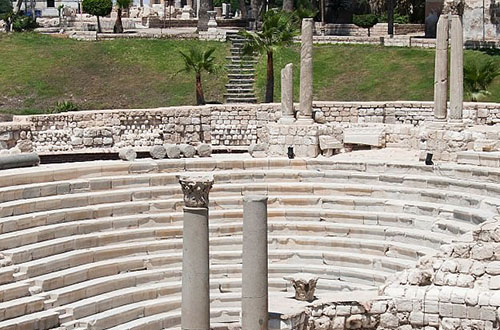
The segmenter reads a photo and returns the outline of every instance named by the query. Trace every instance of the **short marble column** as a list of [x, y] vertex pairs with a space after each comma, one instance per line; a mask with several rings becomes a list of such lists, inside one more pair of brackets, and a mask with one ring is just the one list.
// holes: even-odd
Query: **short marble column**
[[302, 20], [301, 41], [301, 57], [300, 80], [300, 103], [298, 119], [303, 120], [312, 121], [312, 112], [313, 90], [313, 21], [310, 17]]
[[434, 91], [434, 116], [436, 120], [445, 120], [447, 115], [448, 78], [448, 35], [449, 25], [448, 16], [444, 14], [440, 16], [437, 26], [437, 33], [435, 57], [435, 68]]
[[267, 202], [268, 198], [265, 196], [245, 196], [243, 199], [243, 246], [242, 269], [242, 329], [249, 330], [264, 330], [268, 329], [268, 265], [267, 218]]
[[464, 61], [463, 58], [464, 54], [463, 47], [463, 30], [461, 17], [458, 15], [450, 15], [451, 25], [451, 52], [450, 75], [450, 114], [449, 116], [451, 120], [461, 120], [463, 116], [463, 72], [463, 65]]
[[281, 71], [281, 104], [282, 116], [279, 121], [281, 123], [291, 123], [295, 121], [293, 105], [293, 64], [289, 62]]
[[181, 324], [182, 330], [209, 330], [210, 326], [209, 261], [209, 240], [208, 217], [208, 198], [209, 192], [213, 184], [213, 178], [209, 177], [189, 177], [186, 176], [178, 178], [184, 195], [183, 242], [182, 283]]

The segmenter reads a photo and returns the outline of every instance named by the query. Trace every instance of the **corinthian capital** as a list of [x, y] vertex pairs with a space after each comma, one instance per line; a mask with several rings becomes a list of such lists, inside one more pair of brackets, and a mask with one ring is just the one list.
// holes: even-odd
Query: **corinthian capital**
[[184, 196], [184, 202], [186, 207], [198, 207], [207, 208], [209, 203], [209, 192], [212, 187], [214, 181], [212, 176], [179, 176], [179, 182], [181, 186]]
[[442, 14], [459, 15], [461, 16], [463, 13], [463, 7], [464, 5], [463, 0], [445, 0], [444, 6], [443, 9]]

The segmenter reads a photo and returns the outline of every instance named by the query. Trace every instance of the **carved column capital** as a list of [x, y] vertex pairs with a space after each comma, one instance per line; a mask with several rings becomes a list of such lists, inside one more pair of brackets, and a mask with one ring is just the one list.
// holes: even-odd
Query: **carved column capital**
[[443, 7], [442, 14], [447, 15], [447, 14], [452, 15], [458, 15], [462, 17], [464, 4], [462, 0], [446, 0]]
[[179, 182], [181, 186], [184, 196], [184, 202], [186, 207], [193, 207], [208, 208], [209, 200], [209, 192], [213, 185], [214, 181], [213, 176], [179, 176]]

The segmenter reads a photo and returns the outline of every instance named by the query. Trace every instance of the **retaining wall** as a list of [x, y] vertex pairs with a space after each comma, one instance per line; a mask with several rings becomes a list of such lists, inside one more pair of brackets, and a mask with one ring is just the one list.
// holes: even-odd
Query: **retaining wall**
[[[33, 142], [33, 151], [41, 153], [86, 151], [91, 152], [112, 152], [126, 146], [132, 146], [139, 150], [148, 150], [153, 145], [167, 143], [211, 143], [214, 148], [241, 149], [246, 150], [250, 144], [267, 140], [267, 123], [277, 121], [281, 116], [280, 104], [226, 104], [222, 105], [192, 106], [149, 109], [128, 109], [72, 112], [50, 115], [15, 116], [12, 122], [0, 123], [0, 130], [15, 139], [16, 131], [24, 131], [30, 135]], [[433, 119], [433, 102], [314, 102], [314, 111], [322, 111], [327, 123], [390, 124], [405, 124], [418, 126]], [[500, 104], [486, 103], [466, 103], [464, 113], [465, 122], [469, 124], [482, 124], [491, 125], [500, 123]]]

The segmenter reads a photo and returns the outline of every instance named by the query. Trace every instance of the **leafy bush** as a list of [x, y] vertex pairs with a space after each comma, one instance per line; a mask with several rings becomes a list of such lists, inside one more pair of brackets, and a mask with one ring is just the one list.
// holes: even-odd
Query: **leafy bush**
[[75, 111], [79, 110], [77, 105], [70, 101], [60, 101], [62, 102], [57, 102], [55, 106], [47, 111], [47, 113], [55, 114], [56, 113], [66, 112], [71, 111]]
[[[400, 15], [400, 14], [395, 12], [394, 15], [394, 23], [397, 24], [408, 24], [410, 23], [410, 19], [408, 15]], [[378, 22], [385, 23], [389, 22], [388, 21], [387, 13], [385, 13], [383, 14], [378, 16]]]
[[378, 23], [378, 18], [376, 15], [372, 14], [366, 14], [362, 15], [354, 15], [353, 18], [353, 23], [358, 26], [363, 28], [367, 28], [368, 29], [372, 27], [376, 24]]
[[378, 23], [378, 18], [376, 15], [372, 14], [367, 14], [363, 15], [354, 15], [353, 18], [353, 23], [357, 26], [368, 29], [368, 36], [370, 36], [370, 28], [371, 28]]
[[113, 5], [112, 0], [83, 0], [82, 4], [83, 10], [89, 14], [97, 16], [106, 16], [110, 14], [112, 10]]
[[3, 15], [11, 13], [13, 9], [12, 4], [10, 0], [0, 0], [0, 18], [1, 20]]
[[485, 60], [471, 59], [473, 60], [468, 60], [464, 66], [464, 87], [466, 95], [470, 98], [471, 101], [475, 102], [484, 97], [491, 94], [488, 90], [489, 86], [496, 77], [500, 75], [500, 69], [493, 60]]
[[31, 31], [40, 26], [38, 24], [31, 16], [14, 15], [12, 19], [12, 29], [17, 32], [27, 31]]
[[100, 22], [99, 17], [108, 15], [112, 12], [113, 4], [112, 0], [83, 0], [82, 3], [82, 7], [85, 12], [89, 14], [97, 16], [98, 30], [98, 32], [101, 32]]

